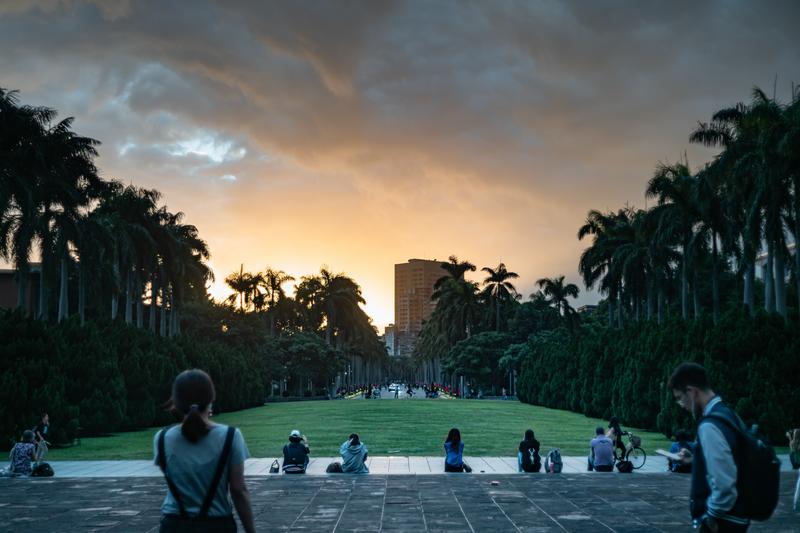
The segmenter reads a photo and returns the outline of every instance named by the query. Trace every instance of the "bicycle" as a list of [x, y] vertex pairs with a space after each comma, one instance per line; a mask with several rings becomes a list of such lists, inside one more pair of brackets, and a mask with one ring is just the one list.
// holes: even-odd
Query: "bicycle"
[[[641, 446], [641, 438], [629, 432], [625, 431], [621, 434], [628, 437], [628, 443], [625, 448], [624, 459], [631, 462], [634, 469], [639, 469], [644, 466], [646, 459], [646, 453]], [[617, 447], [615, 447], [614, 452], [615, 462], [620, 460]]]

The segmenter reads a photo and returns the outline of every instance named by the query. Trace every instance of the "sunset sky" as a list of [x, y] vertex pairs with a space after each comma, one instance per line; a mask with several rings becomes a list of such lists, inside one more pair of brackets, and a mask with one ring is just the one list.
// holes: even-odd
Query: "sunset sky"
[[[63, 116], [74, 116], [77, 132], [102, 140], [99, 163], [103, 176], [162, 191], [169, 209], [182, 212], [208, 242], [217, 279], [210, 292], [219, 299], [227, 294], [222, 278], [243, 264], [246, 270], [281, 269], [299, 278], [324, 266], [351, 276], [362, 286], [367, 312], [381, 329], [393, 319], [393, 264], [412, 258], [445, 259], [453, 253], [482, 267], [504, 262], [521, 276], [516, 286], [527, 298], [537, 278], [563, 274], [578, 284], [577, 260], [584, 245], [575, 235], [589, 208], [616, 209], [627, 203], [644, 208], [643, 188], [658, 161], [675, 161], [686, 152], [693, 169], [708, 161], [715, 152], [688, 144], [689, 131], [719, 108], [747, 99], [754, 84], [772, 93], [777, 74], [777, 97], [788, 100], [792, 81], [800, 83], [800, 2], [745, 1], [637, 2], [426, 2], [186, 1], [0, 1], [0, 87], [20, 90], [23, 103], [55, 107]], [[578, 302], [593, 303], [599, 296], [588, 292]]]

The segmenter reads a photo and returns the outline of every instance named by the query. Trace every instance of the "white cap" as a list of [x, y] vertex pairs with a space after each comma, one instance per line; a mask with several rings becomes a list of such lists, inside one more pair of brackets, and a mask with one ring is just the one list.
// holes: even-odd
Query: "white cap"
[[299, 430], [295, 429], [291, 431], [290, 436], [291, 437], [301, 437], [301, 434]]

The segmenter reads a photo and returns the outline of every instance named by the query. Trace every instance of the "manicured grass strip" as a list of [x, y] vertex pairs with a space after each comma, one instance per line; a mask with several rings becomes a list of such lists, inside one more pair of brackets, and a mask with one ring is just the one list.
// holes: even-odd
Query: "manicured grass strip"
[[[513, 401], [475, 400], [342, 400], [268, 404], [262, 407], [215, 416], [214, 420], [239, 427], [243, 433], [252, 457], [278, 457], [291, 429], [299, 429], [308, 437], [312, 455], [333, 456], [338, 454], [339, 446], [351, 432], [359, 433], [373, 455], [442, 455], [442, 444], [449, 429], [456, 426], [461, 430], [468, 455], [499, 456], [513, 456], [525, 430], [531, 427], [542, 444], [543, 454], [549, 447], [559, 447], [563, 455], [584, 455], [596, 425], [607, 426], [604, 421], [569, 412], [528, 405]], [[48, 458], [54, 460], [148, 459], [152, 457], [152, 439], [156, 428], [104, 437], [82, 439], [80, 445], [70, 448], [52, 450]], [[650, 454], [657, 448], [668, 448], [669, 442], [661, 434], [634, 430], [642, 439], [645, 450]]]

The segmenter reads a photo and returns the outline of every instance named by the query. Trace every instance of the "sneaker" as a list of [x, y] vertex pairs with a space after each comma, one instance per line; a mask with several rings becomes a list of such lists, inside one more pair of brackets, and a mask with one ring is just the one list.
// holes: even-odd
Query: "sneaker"
[[472, 472], [472, 468], [468, 465], [466, 463], [462, 466], [464, 466], [464, 471], [468, 473], [470, 473]]

